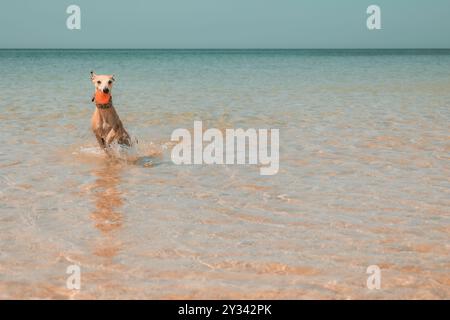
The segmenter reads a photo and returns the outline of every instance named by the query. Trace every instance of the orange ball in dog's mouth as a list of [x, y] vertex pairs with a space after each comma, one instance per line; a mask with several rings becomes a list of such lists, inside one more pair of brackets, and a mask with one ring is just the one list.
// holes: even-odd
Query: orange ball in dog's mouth
[[99, 90], [97, 90], [95, 94], [95, 102], [99, 104], [107, 104], [109, 102], [110, 98], [110, 93], [105, 93]]

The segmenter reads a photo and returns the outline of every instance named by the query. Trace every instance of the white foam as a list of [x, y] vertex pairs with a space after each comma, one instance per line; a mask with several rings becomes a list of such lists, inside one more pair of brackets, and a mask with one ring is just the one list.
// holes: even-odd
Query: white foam
[[92, 146], [90, 147], [80, 147], [78, 151], [75, 151], [71, 154], [86, 154], [93, 155], [102, 156], [104, 155], [104, 151], [99, 147]]

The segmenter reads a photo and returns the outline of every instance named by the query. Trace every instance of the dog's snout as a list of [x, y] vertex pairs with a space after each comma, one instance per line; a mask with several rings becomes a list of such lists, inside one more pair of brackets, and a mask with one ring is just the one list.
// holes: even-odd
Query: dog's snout
[[104, 88], [103, 91], [103, 93], [109, 93], [109, 89], [108, 88]]

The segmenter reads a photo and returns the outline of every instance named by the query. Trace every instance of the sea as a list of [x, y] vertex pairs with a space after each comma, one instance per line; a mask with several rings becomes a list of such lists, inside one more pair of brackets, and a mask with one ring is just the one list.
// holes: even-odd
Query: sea
[[[450, 50], [8, 50], [0, 50], [0, 298], [7, 299], [436, 299], [450, 299]], [[171, 158], [171, 133], [180, 127], [192, 131], [194, 121], [202, 121], [204, 129], [279, 129], [279, 171], [273, 176], [260, 175], [260, 165], [175, 165]], [[93, 86], [89, 71], [114, 75], [113, 101], [123, 125], [137, 143], [130, 149], [119, 148], [118, 156], [108, 157], [99, 147], [91, 128]], [[380, 288], [375, 290], [369, 285], [372, 267], [379, 270]], [[80, 289], [70, 285], [79, 270]]]

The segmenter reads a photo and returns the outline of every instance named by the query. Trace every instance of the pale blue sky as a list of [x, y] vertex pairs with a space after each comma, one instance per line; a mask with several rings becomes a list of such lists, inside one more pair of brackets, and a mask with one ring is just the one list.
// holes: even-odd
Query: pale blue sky
[[[450, 0], [260, 0], [134, 0], [122, 1], [78, 0], [3, 0], [0, 4], [0, 48], [450, 48]], [[382, 10], [382, 31], [369, 31], [366, 27], [366, 8], [371, 4], [378, 4]], [[71, 4], [78, 4], [81, 8], [82, 17], [81, 30], [69, 31], [66, 27], [66, 7]]]

